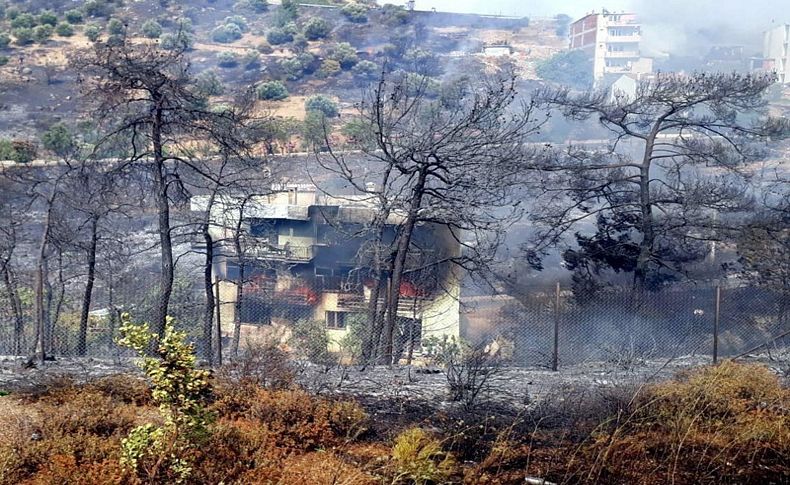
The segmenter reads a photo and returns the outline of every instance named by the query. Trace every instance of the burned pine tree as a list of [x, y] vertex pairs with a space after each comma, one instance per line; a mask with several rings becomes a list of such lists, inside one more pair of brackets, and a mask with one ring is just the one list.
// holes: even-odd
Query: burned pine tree
[[[505, 225], [521, 214], [514, 196], [522, 184], [525, 164], [532, 158], [534, 149], [526, 143], [542, 124], [534, 116], [532, 104], [517, 102], [516, 77], [509, 71], [488, 77], [468, 78], [446, 84], [439, 94], [429, 87], [428, 78], [397, 73], [386, 75], [369, 91], [360, 105], [359, 122], [370, 128], [357, 146], [364, 156], [356, 162], [334, 150], [318, 157], [322, 167], [347, 182], [360, 194], [365, 195], [380, 212], [368, 226], [373, 261], [374, 291], [386, 293], [381, 304], [375, 294], [369, 300], [370, 351], [383, 363], [392, 363], [395, 357], [394, 340], [402, 284], [407, 273], [446, 263], [474, 271], [484, 267], [493, 259]], [[443, 227], [461, 249], [455, 254], [445, 254], [430, 262], [420, 261], [417, 267], [410, 266], [410, 257], [422, 251], [415, 243], [415, 228], [426, 223]], [[386, 238], [383, 228], [390, 217], [398, 220], [393, 238]]]
[[[634, 96], [603, 91], [575, 93], [565, 89], [545, 88], [537, 93], [536, 99], [542, 107], [557, 110], [573, 121], [596, 120], [611, 133], [611, 143], [599, 149], [571, 145], [537, 167], [542, 175], [542, 193], [532, 219], [538, 228], [536, 240], [526, 248], [535, 265], [549, 247], [565, 243], [566, 234], [576, 230], [576, 247], [565, 251], [564, 257], [569, 269], [574, 270], [578, 286], [596, 286], [595, 278], [603, 271], [632, 273], [635, 288], [646, 288], [676, 276], [686, 264], [701, 260], [706, 255], [708, 242], [725, 238], [738, 220], [728, 215], [741, 213], [750, 206], [747, 167], [760, 155], [759, 143], [786, 130], [786, 124], [765, 117], [764, 93], [775, 80], [771, 75], [702, 74], [660, 74], [653, 80], [640, 83]], [[579, 225], [592, 223], [593, 231], [579, 229]]]
[[158, 333], [163, 332], [174, 281], [173, 230], [171, 219], [171, 205], [177, 198], [183, 200], [187, 190], [183, 176], [211, 179], [213, 175], [204, 171], [204, 166], [197, 162], [192, 148], [197, 144], [211, 145], [213, 155], [220, 152], [239, 157], [249, 156], [249, 140], [245, 137], [244, 122], [247, 105], [211, 109], [207, 100], [194, 85], [184, 47], [165, 51], [154, 44], [135, 44], [125, 41], [109, 44], [97, 43], [92, 50], [73, 56], [71, 61], [83, 80], [83, 93], [88, 100], [96, 103], [92, 117], [106, 128], [104, 141], [121, 139], [126, 143], [116, 156], [127, 163], [142, 167], [150, 172], [158, 219], [161, 266], [158, 301], [153, 326]]

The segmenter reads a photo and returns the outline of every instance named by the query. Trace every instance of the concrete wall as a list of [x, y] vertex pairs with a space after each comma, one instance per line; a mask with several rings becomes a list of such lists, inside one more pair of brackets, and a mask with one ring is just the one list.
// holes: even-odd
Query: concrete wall
[[786, 84], [790, 83], [790, 24], [785, 24], [772, 28], [764, 33], [763, 56], [768, 61], [768, 63], [777, 74], [780, 82]]

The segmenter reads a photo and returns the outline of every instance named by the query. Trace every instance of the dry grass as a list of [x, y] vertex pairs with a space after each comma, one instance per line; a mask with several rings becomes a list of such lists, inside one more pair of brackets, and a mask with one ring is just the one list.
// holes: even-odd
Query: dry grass
[[[790, 448], [790, 394], [773, 374], [762, 367], [725, 363], [719, 366], [700, 369], [661, 384], [597, 395], [571, 409], [586, 409], [581, 417], [567, 416], [569, 411], [557, 403], [506, 418], [493, 410], [462, 420], [449, 416], [428, 421], [410, 414], [376, 434], [365, 411], [355, 402], [315, 397], [297, 389], [264, 389], [256, 379], [247, 379], [221, 377], [215, 381], [211, 410], [215, 418], [206, 444], [192, 456], [194, 483], [290, 484], [459, 483], [517, 484], [530, 475], [558, 483], [654, 484], [659, 483], [787, 483]], [[120, 440], [137, 424], [151, 421], [157, 415], [144, 382], [134, 376], [114, 376], [83, 385], [57, 380], [38, 392], [0, 397], [0, 483], [55, 484], [137, 483], [119, 467]]]

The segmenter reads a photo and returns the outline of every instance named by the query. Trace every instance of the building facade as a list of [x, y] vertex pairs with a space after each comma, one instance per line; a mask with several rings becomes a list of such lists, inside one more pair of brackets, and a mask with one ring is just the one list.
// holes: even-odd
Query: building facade
[[[238, 324], [242, 341], [275, 339], [285, 343], [295, 322], [309, 320], [323, 325], [329, 338], [329, 350], [341, 353], [354, 326], [369, 325], [368, 311], [375, 281], [373, 277], [369, 227], [377, 211], [364, 197], [347, 196], [335, 198], [325, 195], [309, 185], [290, 185], [275, 191], [271, 195], [255, 197], [242, 204], [232, 198], [224, 198], [212, 208], [212, 232], [219, 248], [215, 267], [218, 283], [219, 315], [223, 336], [230, 338]], [[461, 254], [458, 240], [445, 226], [422, 224], [414, 232], [415, 247], [422, 248], [413, 258], [422, 259], [416, 266], [428, 266], [432, 270], [408, 272], [400, 285], [396, 345], [419, 354], [421, 341], [429, 336], [460, 338], [460, 271], [454, 264], [445, 261]], [[384, 247], [393, 240], [402, 217], [394, 213], [384, 223]], [[197, 197], [192, 200], [193, 210], [205, 211], [206, 197]], [[241, 228], [238, 244], [234, 239], [235, 227]], [[241, 304], [237, 304], [240, 284], [243, 288]]]
[[610, 13], [604, 9], [603, 13], [591, 13], [571, 24], [569, 36], [569, 46], [571, 50], [582, 50], [587, 53], [593, 61], [593, 78], [596, 85], [615, 79], [625, 75], [637, 80], [653, 72], [653, 59], [641, 56], [640, 45], [642, 36], [641, 27], [635, 14], [629, 13]]
[[780, 83], [785, 84], [790, 84], [790, 24], [783, 24], [772, 28], [764, 32], [762, 69], [766, 71], [772, 71], [776, 73]]

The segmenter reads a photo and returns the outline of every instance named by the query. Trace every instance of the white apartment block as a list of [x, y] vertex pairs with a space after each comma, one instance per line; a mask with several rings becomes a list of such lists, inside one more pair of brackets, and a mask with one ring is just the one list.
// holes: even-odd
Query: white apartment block
[[611, 13], [603, 9], [603, 13], [591, 13], [573, 23], [570, 27], [570, 50], [581, 49], [588, 53], [593, 61], [593, 76], [595, 83], [599, 84], [607, 78], [614, 80], [624, 75], [637, 80], [653, 72], [653, 59], [641, 56], [640, 45], [642, 34], [640, 25], [635, 14], [629, 13]]
[[762, 68], [767, 71], [772, 71], [776, 72], [779, 82], [785, 84], [790, 84], [790, 24], [782, 24], [768, 30], [764, 33], [763, 54], [763, 63]]

